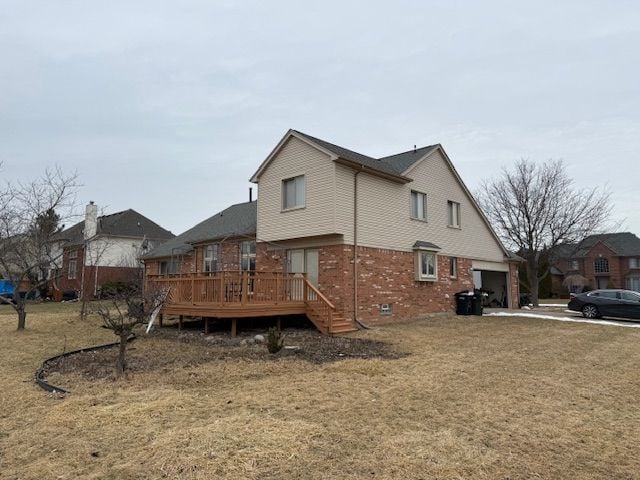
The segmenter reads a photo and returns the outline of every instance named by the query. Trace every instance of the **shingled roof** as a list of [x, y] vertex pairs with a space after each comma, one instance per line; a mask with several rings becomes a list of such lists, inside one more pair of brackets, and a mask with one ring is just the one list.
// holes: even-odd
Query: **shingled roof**
[[[150, 240], [166, 240], [176, 237], [173, 233], [163, 228], [148, 218], [132, 209], [123, 211], [108, 215], [99, 216], [97, 220], [97, 235], [105, 235], [125, 237], [145, 237]], [[81, 244], [84, 240], [84, 220], [64, 230], [56, 235], [56, 240], [66, 241], [65, 245], [76, 245]]]
[[296, 130], [293, 131], [333, 153], [339, 157], [391, 175], [401, 176], [410, 166], [438, 147], [438, 145], [432, 145], [389, 156], [378, 158], [373, 158], [331, 143]]
[[592, 248], [600, 241], [609, 248], [618, 256], [640, 256], [640, 239], [634, 234], [630, 232], [620, 232], [618, 233], [612, 233], [592, 235], [584, 239], [578, 246], [576, 250], [575, 257], [585, 257]]
[[142, 257], [144, 259], [161, 258], [184, 254], [192, 250], [192, 244], [209, 240], [213, 240], [230, 237], [254, 236], [256, 231], [257, 217], [257, 202], [253, 201], [233, 205], [205, 220], [190, 229], [161, 245]]
[[293, 129], [288, 131], [278, 146], [262, 164], [252, 177], [250, 181], [256, 181], [268, 164], [270, 160], [289, 136], [293, 135], [310, 142], [336, 156], [336, 161], [347, 164], [349, 166], [358, 168], [361, 166], [367, 168], [370, 172], [401, 183], [406, 183], [412, 180], [403, 175], [405, 171], [433, 150], [437, 149], [441, 145], [432, 145], [389, 156], [378, 158], [371, 157], [337, 145], [299, 131]]

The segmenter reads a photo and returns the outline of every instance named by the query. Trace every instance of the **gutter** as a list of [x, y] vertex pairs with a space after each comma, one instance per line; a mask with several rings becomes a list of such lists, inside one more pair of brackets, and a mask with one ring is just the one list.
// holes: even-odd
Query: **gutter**
[[353, 271], [353, 277], [354, 275], [353, 283], [354, 293], [353, 298], [354, 316], [354, 320], [361, 328], [368, 329], [371, 328], [358, 319], [358, 238], [357, 236], [358, 232], [357, 225], [358, 227], [357, 204], [358, 180], [358, 175], [364, 171], [365, 167], [362, 164], [360, 170], [355, 171], [354, 176], [354, 216], [353, 220], [354, 224], [353, 239], [354, 247], [353, 260], [354, 258]]

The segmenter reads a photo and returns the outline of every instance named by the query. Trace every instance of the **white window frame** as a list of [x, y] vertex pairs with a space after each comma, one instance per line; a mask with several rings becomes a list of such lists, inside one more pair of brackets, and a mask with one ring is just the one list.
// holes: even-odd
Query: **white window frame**
[[[427, 221], [427, 196], [425, 193], [414, 190], [411, 190], [410, 218], [417, 220]], [[422, 212], [420, 212], [420, 207], [421, 205]], [[419, 214], [422, 213], [422, 215]]]
[[203, 273], [214, 273], [218, 271], [219, 248], [220, 248], [219, 244], [210, 244], [204, 246], [203, 251]]
[[[282, 180], [281, 194], [282, 200], [282, 211], [285, 211], [304, 208], [306, 204], [306, 186], [305, 175], [297, 175], [299, 176], [292, 177]], [[291, 194], [294, 198], [290, 198]]]
[[640, 267], [640, 259], [636, 257], [633, 257], [629, 258], [629, 268], [632, 269], [639, 269]]
[[450, 278], [457, 278], [458, 274], [458, 261], [457, 257], [449, 257], [449, 274]]
[[608, 258], [604, 257], [599, 257], [594, 260], [594, 271], [596, 274], [605, 273], [610, 273], [610, 266]]
[[461, 228], [461, 203], [449, 200], [447, 203], [448, 226], [452, 228]]
[[[423, 249], [417, 249], [416, 252], [416, 280], [421, 281], [437, 281], [438, 269], [438, 256], [437, 251], [433, 250]], [[433, 274], [424, 273], [422, 269], [423, 263], [423, 258], [433, 258]], [[427, 266], [428, 269], [428, 263]]]
[[579, 261], [577, 260], [570, 260], [569, 265], [569, 270], [574, 271], [580, 270], [579, 269]]

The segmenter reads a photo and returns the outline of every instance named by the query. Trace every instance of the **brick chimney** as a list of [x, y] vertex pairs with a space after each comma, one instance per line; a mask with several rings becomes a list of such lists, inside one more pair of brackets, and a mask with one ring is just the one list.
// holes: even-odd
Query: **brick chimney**
[[97, 207], [92, 200], [86, 207], [84, 229], [84, 236], [85, 240], [90, 238], [96, 235], [97, 231]]

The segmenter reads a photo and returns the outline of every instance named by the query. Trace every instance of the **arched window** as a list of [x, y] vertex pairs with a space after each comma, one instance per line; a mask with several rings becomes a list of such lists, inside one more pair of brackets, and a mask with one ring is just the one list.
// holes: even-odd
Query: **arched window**
[[608, 273], [609, 271], [609, 264], [608, 259], [603, 257], [600, 257], [595, 259], [594, 266], [595, 273]]

